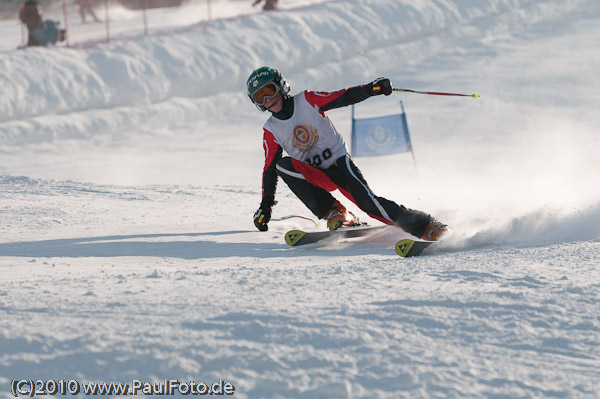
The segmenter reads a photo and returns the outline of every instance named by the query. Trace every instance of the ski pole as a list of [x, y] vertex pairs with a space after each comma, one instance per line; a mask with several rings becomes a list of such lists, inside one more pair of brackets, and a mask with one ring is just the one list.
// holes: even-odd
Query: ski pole
[[430, 95], [451, 96], [455, 96], [472, 97], [476, 99], [480, 97], [477, 92], [473, 92], [472, 94], [461, 94], [453, 93], [437, 92], [419, 91], [408, 89], [394, 88], [391, 90], [399, 92], [406, 92], [413, 93]]
[[316, 227], [320, 226], [318, 225], [320, 224], [311, 218], [299, 215], [288, 215], [278, 218], [271, 218], [271, 221], [283, 221], [292, 218], [298, 218], [310, 221], [315, 224]]

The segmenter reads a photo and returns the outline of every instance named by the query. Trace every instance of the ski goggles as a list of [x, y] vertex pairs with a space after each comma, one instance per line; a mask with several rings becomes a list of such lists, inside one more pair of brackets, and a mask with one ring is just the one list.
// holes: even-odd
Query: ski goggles
[[279, 93], [279, 87], [273, 83], [269, 83], [259, 89], [254, 93], [252, 95], [252, 99], [256, 104], [261, 105], [265, 105], [266, 100], [273, 98]]

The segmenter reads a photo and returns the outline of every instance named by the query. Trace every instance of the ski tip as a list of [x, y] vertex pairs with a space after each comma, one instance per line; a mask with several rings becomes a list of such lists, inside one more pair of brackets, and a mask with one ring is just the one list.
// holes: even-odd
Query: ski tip
[[408, 239], [402, 239], [395, 244], [395, 250], [398, 255], [402, 257], [408, 257], [417, 256], [421, 254], [425, 249], [438, 242], [439, 241], [428, 241]]
[[409, 256], [411, 250], [415, 243], [415, 241], [413, 240], [408, 239], [404, 239], [399, 241], [398, 241], [395, 246], [395, 250], [398, 255], [402, 257], [406, 257]]
[[295, 246], [306, 234], [307, 233], [299, 230], [291, 230], [286, 233], [285, 238], [285, 242], [290, 246]]

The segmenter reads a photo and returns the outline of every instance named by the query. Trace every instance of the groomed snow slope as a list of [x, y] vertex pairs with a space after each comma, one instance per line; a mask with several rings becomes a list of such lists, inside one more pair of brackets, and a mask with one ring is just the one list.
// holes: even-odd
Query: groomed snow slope
[[[0, 397], [9, 397], [13, 378], [47, 378], [99, 382], [160, 381], [170, 379], [233, 383], [238, 398], [596, 398], [600, 396], [600, 319], [596, 308], [600, 294], [600, 204], [598, 138], [600, 4], [590, 0], [401, 1], [361, 0], [325, 2], [314, 6], [218, 21], [205, 28], [83, 50], [32, 49], [0, 55], [0, 193]], [[296, 91], [306, 88], [330, 90], [389, 76], [396, 86], [414, 89], [481, 93], [481, 100], [408, 95], [371, 99], [357, 107], [360, 116], [395, 112], [403, 99], [414, 144], [418, 173], [408, 155], [356, 160], [376, 193], [437, 216], [451, 226], [454, 234], [431, 256], [400, 260], [391, 249], [398, 233], [389, 232], [352, 242], [330, 242], [318, 247], [290, 249], [283, 242], [283, 232], [293, 227], [311, 228], [302, 219], [271, 223], [267, 234], [255, 230], [250, 217], [260, 202], [261, 127], [266, 116], [255, 109], [244, 94], [244, 80], [252, 69], [265, 64], [280, 67]], [[273, 215], [310, 214], [282, 183]], [[349, 108], [328, 113], [341, 132], [349, 132]]]

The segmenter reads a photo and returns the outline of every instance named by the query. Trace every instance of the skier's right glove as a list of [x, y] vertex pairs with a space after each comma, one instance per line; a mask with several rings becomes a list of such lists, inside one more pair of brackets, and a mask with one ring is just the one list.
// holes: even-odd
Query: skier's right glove
[[254, 217], [254, 223], [258, 230], [263, 231], [267, 231], [268, 227], [267, 223], [270, 221], [271, 217], [271, 208], [263, 207], [261, 207], [255, 212]]

